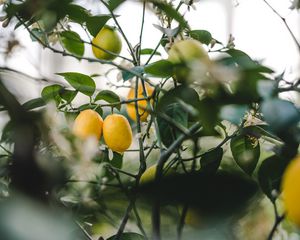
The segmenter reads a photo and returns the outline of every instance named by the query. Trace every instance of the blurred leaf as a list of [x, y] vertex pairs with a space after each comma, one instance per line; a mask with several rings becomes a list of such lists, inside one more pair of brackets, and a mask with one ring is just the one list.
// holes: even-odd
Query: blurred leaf
[[206, 173], [215, 173], [218, 169], [220, 165], [223, 155], [223, 149], [220, 147], [217, 148], [212, 150], [206, 153], [201, 157], [200, 161], [201, 167], [201, 171], [205, 172]]
[[8, 121], [10, 122], [7, 122], [2, 130], [1, 141], [2, 142], [12, 143], [14, 139], [13, 138], [13, 131], [15, 127], [15, 125], [12, 121]]
[[[133, 78], [134, 77], [136, 76], [132, 73], [128, 71], [123, 70], [122, 73], [122, 77], [124, 81], [126, 81]], [[140, 74], [144, 72], [144, 67], [140, 66], [137, 66], [130, 69], [130, 70], [138, 74]]]
[[284, 172], [289, 162], [289, 161], [286, 160], [279, 157], [279, 156], [274, 155], [264, 160], [261, 165], [258, 172], [258, 178], [260, 186], [263, 192], [269, 197], [271, 201], [275, 201], [276, 197], [272, 195], [272, 191], [275, 190], [278, 192], [280, 191], [281, 179]]
[[157, 107], [159, 111], [164, 111], [164, 108], [171, 104], [180, 100], [196, 108], [197, 108], [200, 103], [200, 101], [198, 93], [193, 88], [182, 85], [180, 85], [170, 90], [163, 95], [160, 99]]
[[44, 87], [41, 93], [41, 96], [45, 102], [46, 101], [55, 100], [57, 102], [61, 101], [60, 100], [60, 96], [59, 94], [63, 87], [57, 84], [53, 84], [55, 85], [52, 85]]
[[80, 37], [76, 32], [70, 31], [65, 31], [60, 33], [60, 38], [65, 49], [69, 52], [77, 56], [78, 56], [82, 57], [84, 53], [84, 44]]
[[145, 49], [141, 49], [140, 52], [141, 55], [149, 55], [153, 54], [156, 55], [161, 56], [161, 53], [157, 51], [153, 50], [155, 49], [147, 48], [143, 48]]
[[173, 72], [173, 65], [170, 61], [166, 60], [160, 60], [158, 61], [153, 63], [145, 66], [144, 71], [145, 69], [145, 73], [149, 74], [156, 77], [168, 77], [172, 76]]
[[248, 106], [244, 105], [237, 105], [233, 104], [231, 105], [227, 105], [221, 108], [220, 113], [220, 118], [224, 120], [226, 120], [236, 125], [239, 125], [244, 117], [248, 109]]
[[[115, 107], [119, 110], [121, 109], [120, 98], [117, 94], [112, 91], [108, 90], [103, 90], [96, 95], [95, 100], [96, 101], [103, 100], [111, 104], [115, 104], [117, 105], [112, 106]], [[115, 103], [119, 103], [117, 104]]]
[[[119, 239], [120, 240], [145, 240], [145, 238], [141, 235], [136, 233], [130, 232], [126, 232], [124, 233], [123, 233]], [[106, 240], [114, 240], [116, 235], [110, 237]]]
[[199, 41], [204, 44], [209, 45], [210, 43], [213, 39], [211, 33], [205, 30], [191, 30], [193, 31], [189, 31], [189, 35], [194, 39]]
[[258, 82], [257, 86], [259, 95], [264, 99], [266, 100], [266, 99], [274, 97], [274, 92], [275, 94], [276, 88], [274, 82], [275, 81], [266, 80], [262, 80]]
[[38, 108], [44, 106], [45, 106], [46, 103], [45, 102], [43, 98], [34, 98], [36, 99], [32, 99], [26, 102], [21, 106], [25, 107], [23, 108], [28, 111], [28, 110], [32, 110], [36, 108]]
[[169, 38], [172, 37], [176, 36], [179, 32], [180, 31], [180, 27], [174, 28], [175, 29], [161, 27], [160, 25], [154, 24], [153, 25], [154, 27], [158, 29]]
[[32, 41], [39, 41], [36, 39], [39, 39], [42, 43], [47, 44], [47, 38], [45, 33], [41, 30], [37, 28], [33, 28], [31, 31], [32, 34], [30, 34], [30, 37]]
[[116, 168], [121, 169], [123, 164], [123, 155], [116, 152], [113, 152], [113, 158], [110, 162], [111, 165]]
[[67, 72], [63, 73], [57, 73], [57, 75], [63, 76], [68, 83], [75, 89], [84, 94], [88, 96], [92, 96], [95, 90], [96, 86], [94, 80], [90, 77], [86, 75], [80, 73], [74, 72]]
[[90, 12], [89, 14], [88, 10], [81, 6], [74, 4], [70, 4], [68, 7], [67, 11], [68, 13], [69, 19], [77, 23], [82, 24], [83, 24], [90, 15]]
[[258, 139], [254, 138], [250, 138], [250, 136], [242, 134], [240, 135], [235, 137], [231, 139], [230, 145], [233, 157], [236, 162], [243, 171], [250, 175], [252, 174], [255, 169], [259, 159], [260, 155], [260, 145]]
[[201, 100], [197, 107], [197, 108], [199, 112], [199, 120], [200, 120], [203, 127], [204, 128], [203, 131], [208, 134], [212, 134], [214, 133], [214, 129], [219, 119], [218, 120], [219, 110], [219, 106], [217, 105], [221, 104], [210, 98], [205, 98]]
[[294, 104], [288, 101], [275, 98], [273, 99], [269, 99], [263, 102], [262, 105], [262, 110], [263, 116], [265, 120], [270, 126], [270, 127], [273, 131], [277, 133], [285, 131], [289, 128], [296, 125], [299, 122], [300, 118], [299, 110], [294, 106]]
[[86, 24], [88, 30], [93, 37], [97, 37], [96, 36], [106, 23], [111, 17], [111, 15], [99, 15], [97, 16], [92, 16], [87, 19]]
[[61, 89], [59, 93], [60, 97], [66, 101], [67, 103], [71, 103], [74, 99], [76, 96], [78, 92], [77, 90], [73, 91], [74, 90], [69, 90], [64, 88], [62, 89]]
[[[158, 116], [157, 119], [160, 135], [162, 141], [165, 146], [169, 147], [177, 138], [182, 132], [166, 120], [160, 116]], [[186, 111], [177, 103], [174, 103], [169, 105], [165, 108], [164, 113], [168, 116], [174, 121], [178, 124], [183, 127], [187, 127], [188, 123], [188, 115]]]

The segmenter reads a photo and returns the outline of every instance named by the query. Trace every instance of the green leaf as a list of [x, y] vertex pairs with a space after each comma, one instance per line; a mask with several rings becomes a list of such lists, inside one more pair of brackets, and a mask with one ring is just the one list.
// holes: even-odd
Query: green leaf
[[145, 73], [149, 74], [155, 77], [169, 77], [173, 75], [173, 65], [170, 61], [166, 60], [160, 60], [151, 64], [147, 65], [144, 67]]
[[37, 98], [30, 100], [26, 102], [22, 105], [24, 109], [28, 111], [30, 110], [44, 106], [45, 106], [46, 103], [45, 102], [43, 98]]
[[109, 90], [104, 90], [100, 92], [99, 92], [95, 98], [95, 101], [103, 100], [111, 104], [115, 104], [114, 107], [115, 107], [119, 110], [121, 109], [120, 98], [117, 94]]
[[220, 117], [221, 119], [226, 120], [236, 125], [239, 125], [242, 121], [243, 117], [244, 117], [247, 110], [248, 110], [248, 106], [244, 105], [240, 105], [232, 104], [231, 105], [227, 105], [221, 108], [220, 113]]
[[199, 96], [195, 89], [182, 85], [179, 86], [174, 88], [169, 91], [162, 96], [159, 101], [157, 108], [160, 111], [164, 111], [164, 108], [171, 104], [175, 102], [181, 101], [185, 102], [185, 103], [197, 108], [200, 102]]
[[110, 10], [112, 11], [116, 9], [118, 7], [124, 2], [126, 1], [124, 0], [109, 0], [108, 5]]
[[[145, 240], [145, 238], [141, 235], [136, 233], [130, 232], [124, 232], [126, 233], [122, 233], [121, 238], [120, 236], [119, 240]], [[110, 237], [106, 240], [114, 240], [116, 235]]]
[[218, 169], [220, 165], [223, 155], [223, 149], [220, 147], [217, 148], [212, 150], [206, 153], [201, 157], [200, 161], [201, 167], [201, 171], [205, 172], [206, 173], [215, 173]]
[[90, 15], [90, 14], [87, 9], [86, 9], [81, 6], [74, 4], [70, 4], [67, 9], [66, 9], [68, 13], [69, 19], [77, 23], [82, 24], [83, 24]]
[[59, 94], [62, 89], [62, 86], [58, 85], [59, 84], [55, 84], [53, 85], [47, 86], [42, 90], [41, 95], [45, 102], [46, 101], [55, 100], [57, 102], [61, 101], [60, 100], [60, 96]]
[[95, 91], [96, 86], [94, 80], [90, 77], [86, 75], [80, 73], [74, 72], [67, 72], [63, 73], [57, 73], [57, 75], [63, 76], [68, 83], [75, 89], [80, 92], [88, 96], [92, 96]]
[[76, 32], [70, 31], [65, 31], [60, 33], [60, 38], [63, 45], [66, 50], [74, 55], [82, 57], [84, 53], [84, 44], [80, 37]]
[[67, 103], [71, 103], [74, 99], [76, 96], [78, 92], [79, 91], [68, 90], [64, 88], [59, 92], [60, 97], [66, 101]]
[[147, 48], [143, 48], [145, 49], [141, 49], [140, 54], [143, 55], [149, 55], [153, 54], [156, 55], [161, 56], [161, 53], [157, 51], [153, 50], [155, 49]]
[[113, 152], [113, 158], [110, 162], [111, 165], [116, 168], [121, 169], [123, 164], [123, 155], [116, 152]]
[[282, 176], [289, 162], [284, 159], [283, 159], [278, 156], [274, 155], [264, 160], [261, 165], [258, 172], [258, 178], [260, 186], [263, 192], [269, 197], [271, 201], [275, 201], [276, 197], [272, 195], [272, 191], [275, 190], [278, 192], [280, 191], [280, 188]]
[[254, 138], [255, 137], [250, 138], [250, 136], [242, 134], [240, 135], [235, 137], [231, 139], [231, 141], [230, 145], [233, 157], [236, 162], [241, 169], [248, 174], [251, 175], [255, 169], [259, 159], [260, 155], [260, 145], [258, 139]]
[[111, 15], [98, 15], [96, 16], [92, 16], [87, 19], [86, 24], [88, 30], [93, 37], [97, 37], [96, 36], [106, 23], [111, 17]]
[[299, 122], [300, 118], [299, 110], [296, 108], [294, 104], [288, 101], [280, 99], [274, 98], [276, 99], [270, 99], [263, 102], [262, 106], [262, 110], [263, 116], [265, 120], [270, 126], [270, 127], [273, 131], [277, 133], [285, 131], [289, 128], [296, 125]]
[[[178, 137], [182, 132], [162, 117], [158, 115], [157, 119], [160, 135], [162, 141], [165, 146], [169, 147]], [[177, 103], [173, 103], [166, 107], [164, 113], [177, 123], [179, 125], [186, 128], [188, 125], [188, 116], [187, 112], [183, 109], [181, 105]]]
[[[132, 73], [128, 71], [124, 71], [126, 70], [122, 71], [122, 77], [124, 81], [126, 81], [130, 79], [131, 79], [136, 76], [137, 75], [135, 75]], [[144, 72], [144, 67], [140, 66], [137, 66], [130, 69], [130, 70], [138, 74], [140, 74]]]
[[191, 30], [193, 31], [189, 31], [189, 35], [194, 39], [199, 41], [204, 44], [209, 45], [210, 43], [213, 39], [211, 33], [205, 30]]

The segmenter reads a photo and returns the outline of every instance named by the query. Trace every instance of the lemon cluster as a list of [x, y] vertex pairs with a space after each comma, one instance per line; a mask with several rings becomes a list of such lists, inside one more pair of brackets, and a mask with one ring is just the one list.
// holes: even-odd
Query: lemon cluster
[[129, 123], [127, 119], [123, 115], [117, 114], [111, 114], [106, 117], [104, 121], [100, 115], [94, 110], [89, 109], [83, 111], [79, 114], [75, 120], [73, 127], [73, 131], [74, 135], [82, 139], [94, 136], [99, 140], [103, 133], [104, 140], [108, 147], [114, 151], [121, 153], [127, 150], [130, 146], [132, 142], [132, 131]]

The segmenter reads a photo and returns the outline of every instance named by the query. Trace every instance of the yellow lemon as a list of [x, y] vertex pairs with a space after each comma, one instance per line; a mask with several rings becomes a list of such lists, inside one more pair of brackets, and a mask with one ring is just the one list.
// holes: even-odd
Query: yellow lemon
[[284, 173], [282, 183], [283, 201], [287, 215], [287, 218], [293, 222], [299, 227], [300, 227], [300, 186], [299, 188], [300, 180], [300, 156], [298, 156], [298, 157], [291, 161]]
[[[142, 101], [138, 101], [138, 111], [140, 116], [140, 120], [144, 122], [147, 121], [147, 116], [148, 118], [149, 113], [147, 110], [148, 101], [146, 100], [140, 100]], [[132, 120], [136, 121], [136, 115], [135, 102], [130, 103], [126, 104], [126, 108], [128, 115]], [[145, 87], [147, 94], [147, 96], [151, 96], [153, 94], [154, 88], [152, 87], [147, 83], [145, 83]], [[142, 98], [146, 97], [143, 95], [143, 88], [142, 84], [139, 84], [138, 89], [138, 93], [137, 98]], [[135, 89], [133, 88], [131, 88], [128, 94], [128, 100], [136, 99], [135, 98]], [[153, 103], [153, 99], [151, 99], [150, 101], [151, 105]]]
[[[94, 54], [96, 58], [104, 60], [112, 60], [116, 58], [116, 55], [118, 55], [121, 51], [122, 46], [122, 42], [116, 30], [115, 29], [108, 26], [104, 26], [92, 41], [92, 49]], [[111, 54], [102, 50], [102, 49], [106, 50], [115, 54], [117, 54], [115, 55]]]
[[111, 114], [106, 117], [103, 124], [103, 133], [104, 139], [108, 147], [113, 150], [113, 151], [122, 153], [123, 152], [129, 148], [132, 142], [132, 131], [130, 125], [128, 121], [123, 115], [117, 114]]
[[[146, 170], [141, 176], [139, 182], [142, 186], [142, 184], [146, 184], [151, 182], [155, 179], [157, 164], [155, 164], [150, 167], [146, 169]], [[166, 173], [164, 170], [164, 175], [167, 176], [169, 176], [175, 173], [174, 169], [170, 168]]]
[[89, 109], [81, 112], [80, 113], [76, 118], [74, 122], [73, 129], [73, 131], [74, 135], [82, 139], [85, 139], [89, 137], [94, 136], [99, 140], [101, 138], [103, 123], [103, 119], [96, 111]]
[[169, 57], [168, 58], [169, 61], [175, 64], [182, 64], [182, 66], [176, 66], [175, 71], [175, 75], [174, 77], [180, 82], [185, 82], [189, 79], [189, 75], [190, 71], [189, 66], [192, 62], [201, 61], [201, 64], [207, 64], [211, 61], [210, 60], [207, 53], [200, 42], [192, 39], [189, 39], [180, 41], [174, 43], [168, 53]]

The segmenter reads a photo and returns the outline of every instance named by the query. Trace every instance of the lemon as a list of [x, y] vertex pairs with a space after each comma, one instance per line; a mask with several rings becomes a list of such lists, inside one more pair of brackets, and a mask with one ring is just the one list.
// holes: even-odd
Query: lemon
[[176, 65], [174, 78], [178, 81], [184, 83], [185, 81], [186, 83], [189, 78], [190, 69], [189, 68], [191, 64], [192, 63], [197, 61], [201, 63], [202, 64], [207, 64], [211, 61], [210, 60], [207, 53], [200, 42], [192, 39], [188, 39], [186, 40], [179, 41], [175, 43], [174, 43], [168, 53], [169, 57], [168, 58], [169, 61], [175, 64], [179, 64], [179, 66], [177, 66]]
[[189, 39], [180, 41], [174, 43], [168, 53], [169, 57], [167, 59], [173, 63], [178, 63], [189, 62], [191, 61], [200, 59], [205, 61], [209, 61], [209, 58], [207, 53], [200, 42], [192, 39]]
[[[111, 60], [115, 59], [117, 55], [121, 52], [122, 44], [121, 40], [118, 34], [115, 29], [108, 26], [104, 26], [92, 41], [93, 44], [92, 47], [93, 52], [96, 58], [104, 60]], [[116, 55], [111, 54], [102, 50], [103, 49], [116, 54]]]
[[76, 118], [74, 122], [73, 129], [73, 131], [74, 135], [82, 139], [85, 139], [89, 137], [94, 136], [99, 140], [101, 138], [103, 123], [103, 119], [96, 111], [89, 109], [81, 112], [80, 113]]
[[297, 225], [299, 228], [300, 226], [300, 186], [299, 188], [300, 180], [300, 155], [290, 162], [290, 163], [284, 173], [282, 183], [283, 201], [287, 215], [287, 218]]
[[105, 142], [110, 149], [116, 152], [120, 152], [121, 153], [128, 149], [130, 146], [132, 142], [132, 131], [130, 125], [128, 121], [123, 115], [117, 114], [111, 114], [106, 117], [103, 124], [103, 134]]
[[[156, 173], [157, 164], [155, 164], [150, 167], [146, 169], [146, 170], [141, 176], [139, 182], [141, 185], [149, 183], [153, 181], [154, 181]], [[169, 176], [175, 174], [175, 170], [171, 168], [166, 172], [163, 172], [164, 176]]]
[[[142, 101], [138, 101], [138, 111], [140, 116], [140, 120], [144, 122], [147, 121], [147, 116], [148, 118], [149, 113], [147, 110], [148, 101], [146, 100], [140, 100]], [[135, 102], [130, 103], [126, 104], [126, 108], [128, 115], [132, 120], [136, 121], [137, 117], [136, 115]], [[148, 83], [145, 83], [145, 87], [147, 94], [147, 96], [151, 96], [154, 90], [153, 86], [152, 88]], [[133, 88], [131, 88], [129, 92], [127, 97], [129, 101], [130, 100], [135, 99], [135, 89]], [[138, 93], [137, 98], [142, 98], [146, 97], [143, 95], [143, 88], [142, 84], [139, 84], [138, 89]], [[151, 105], [153, 103], [153, 99], [151, 99], [150, 101]]]

